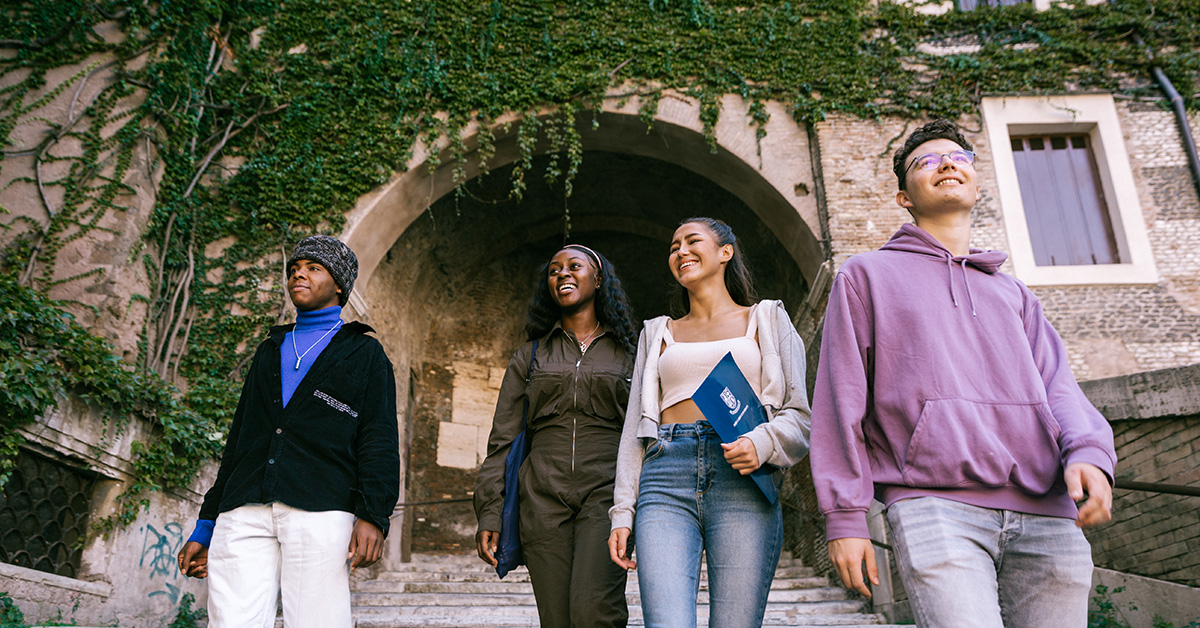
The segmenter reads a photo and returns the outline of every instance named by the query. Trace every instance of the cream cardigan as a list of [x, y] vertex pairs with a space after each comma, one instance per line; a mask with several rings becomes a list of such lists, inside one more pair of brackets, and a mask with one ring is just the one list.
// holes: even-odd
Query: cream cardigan
[[[805, 370], [806, 356], [803, 344], [780, 301], [760, 301], [755, 313], [758, 329], [758, 341], [762, 357], [762, 401], [770, 420], [745, 435], [753, 442], [759, 460], [782, 469], [792, 466], [806, 455], [809, 448], [810, 410], [805, 389]], [[627, 411], [618, 454], [613, 506], [609, 511], [612, 529], [633, 527], [642, 462], [646, 446], [657, 437], [660, 422], [658, 361], [659, 351], [669, 317], [663, 316], [646, 321], [640, 336]]]

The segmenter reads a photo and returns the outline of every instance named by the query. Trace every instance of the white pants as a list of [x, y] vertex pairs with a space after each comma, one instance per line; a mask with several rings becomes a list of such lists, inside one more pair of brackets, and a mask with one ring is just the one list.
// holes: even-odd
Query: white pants
[[272, 628], [275, 622], [277, 603], [282, 589], [284, 625], [288, 628], [350, 628], [352, 624], [347, 555], [355, 518], [352, 513], [341, 511], [309, 512], [278, 503], [263, 505], [247, 505], [219, 515], [209, 551], [209, 628]]

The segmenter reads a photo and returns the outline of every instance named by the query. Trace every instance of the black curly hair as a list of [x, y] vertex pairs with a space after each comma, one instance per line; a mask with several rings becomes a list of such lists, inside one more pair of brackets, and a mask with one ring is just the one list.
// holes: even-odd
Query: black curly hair
[[[631, 355], [636, 354], [637, 332], [634, 315], [626, 294], [611, 262], [601, 254], [589, 248], [579, 245], [568, 244], [562, 248], [582, 251], [599, 271], [600, 284], [595, 296], [595, 310], [598, 321], [609, 332], [614, 334], [618, 343]], [[547, 260], [538, 270], [534, 284], [533, 295], [528, 305], [524, 330], [527, 340], [531, 340], [544, 337], [561, 320], [561, 310], [552, 296], [548, 279], [548, 269], [551, 260]]]
[[[731, 227], [723, 221], [708, 217], [691, 217], [680, 222], [678, 227], [690, 223], [704, 224], [715, 236], [718, 246], [733, 245], [733, 255], [725, 267], [724, 282], [727, 290], [733, 301], [739, 305], [749, 307], [757, 301], [757, 295], [754, 286], [753, 276], [745, 262], [745, 256]], [[690, 301], [687, 290], [676, 282], [670, 297], [669, 307], [673, 318], [680, 318], [690, 312]]]
[[956, 124], [946, 119], [939, 119], [927, 123], [909, 135], [904, 144], [893, 156], [893, 170], [898, 180], [898, 186], [900, 190], [906, 190], [906, 176], [908, 168], [905, 163], [910, 155], [917, 147], [926, 142], [937, 139], [947, 139], [957, 144], [965, 150], [972, 151], [973, 147], [964, 137]]

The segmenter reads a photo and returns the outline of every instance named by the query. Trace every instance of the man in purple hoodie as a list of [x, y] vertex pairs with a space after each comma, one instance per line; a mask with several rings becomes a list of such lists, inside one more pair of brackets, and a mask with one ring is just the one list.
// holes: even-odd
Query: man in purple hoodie
[[998, 271], [1007, 254], [969, 248], [970, 212], [979, 197], [972, 148], [953, 123], [941, 119], [917, 129], [894, 156], [898, 202], [916, 222], [904, 225], [881, 250], [850, 257], [836, 275], [829, 298], [813, 404], [811, 462], [820, 509], [826, 518], [829, 555], [845, 585], [870, 597], [866, 579], [879, 584], [866, 515], [874, 497], [885, 505], [900, 572], [918, 625], [990, 627], [1085, 626], [1092, 567], [1090, 547], [1079, 528], [1111, 519], [1111, 484], [1115, 462], [1111, 427], [1084, 396], [1070, 371], [1064, 343], [1044, 316], [1039, 300], [1021, 281]]

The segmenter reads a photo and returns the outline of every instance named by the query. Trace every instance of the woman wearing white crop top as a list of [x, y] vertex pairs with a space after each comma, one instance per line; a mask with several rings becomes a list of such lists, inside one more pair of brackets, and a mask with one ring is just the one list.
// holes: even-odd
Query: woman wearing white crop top
[[[682, 289], [674, 305], [680, 316], [673, 319], [665, 316], [647, 321], [640, 337], [628, 408], [619, 451], [609, 547], [612, 560], [628, 570], [637, 566], [645, 626], [695, 628], [701, 554], [707, 556], [711, 628], [760, 627], [782, 542], [780, 505], [771, 505], [747, 474], [767, 463], [781, 470], [799, 461], [808, 451], [809, 409], [804, 389], [804, 345], [778, 301], [754, 302], [751, 278], [733, 232], [724, 222], [706, 217], [684, 220], [673, 236], [669, 258], [670, 270]], [[769, 420], [732, 443], [722, 443], [690, 396], [725, 353], [731, 353], [765, 407]], [[636, 538], [637, 560], [631, 555]]]

